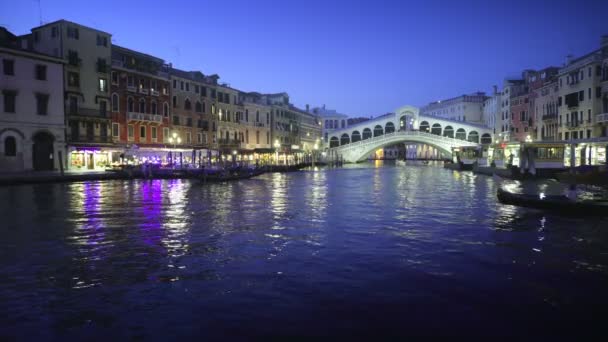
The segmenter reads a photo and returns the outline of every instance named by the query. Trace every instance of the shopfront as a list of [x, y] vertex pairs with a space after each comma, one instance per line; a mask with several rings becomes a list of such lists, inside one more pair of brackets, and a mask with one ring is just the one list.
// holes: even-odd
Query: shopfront
[[112, 165], [120, 162], [120, 150], [112, 148], [102, 148], [88, 147], [84, 148], [74, 147], [69, 147], [68, 152], [68, 169], [76, 171], [101, 171], [111, 167]]

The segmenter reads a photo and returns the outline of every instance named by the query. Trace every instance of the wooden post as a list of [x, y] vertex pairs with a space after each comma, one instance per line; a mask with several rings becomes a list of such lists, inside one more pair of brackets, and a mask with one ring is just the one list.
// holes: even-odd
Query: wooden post
[[59, 161], [60, 172], [61, 176], [64, 176], [64, 167], [63, 162], [62, 151], [58, 151], [58, 163]]

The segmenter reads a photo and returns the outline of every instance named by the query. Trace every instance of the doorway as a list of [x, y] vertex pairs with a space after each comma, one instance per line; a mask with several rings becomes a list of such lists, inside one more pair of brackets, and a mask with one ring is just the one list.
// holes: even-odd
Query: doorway
[[39, 171], [45, 171], [54, 169], [54, 151], [53, 147], [54, 137], [50, 134], [46, 132], [38, 132], [33, 138], [34, 142], [33, 147], [33, 166], [34, 170]]

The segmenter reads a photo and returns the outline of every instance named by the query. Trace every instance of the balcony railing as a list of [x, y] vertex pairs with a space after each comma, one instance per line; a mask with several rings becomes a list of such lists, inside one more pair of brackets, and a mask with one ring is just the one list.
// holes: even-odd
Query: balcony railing
[[139, 92], [142, 94], [143, 94], [147, 95], [148, 93], [148, 89], [143, 88], [139, 88]]
[[596, 122], [599, 123], [608, 122], [608, 113], [603, 113], [596, 116]]
[[108, 111], [102, 112], [98, 109], [80, 108], [69, 108], [67, 112], [69, 116], [83, 116], [90, 117], [107, 118], [108, 116]]
[[150, 94], [153, 96], [159, 96], [159, 92], [155, 90], [150, 90]]
[[265, 124], [261, 122], [255, 122], [254, 125], [256, 127], [265, 127]]
[[75, 143], [112, 143], [113, 141], [112, 137], [108, 135], [104, 136], [93, 136], [89, 135], [79, 136], [81, 135], [75, 136], [69, 135], [68, 138], [69, 141]]
[[142, 113], [132, 112], [128, 112], [127, 115], [128, 120], [131, 121], [149, 122], [156, 123], [162, 123], [162, 116], [160, 115]]
[[128, 91], [133, 92], [137, 92], [137, 88], [134, 86], [132, 86], [128, 85], [127, 88]]
[[221, 147], [232, 147], [236, 148], [240, 147], [241, 141], [237, 139], [218, 139], [218, 143], [220, 146]]

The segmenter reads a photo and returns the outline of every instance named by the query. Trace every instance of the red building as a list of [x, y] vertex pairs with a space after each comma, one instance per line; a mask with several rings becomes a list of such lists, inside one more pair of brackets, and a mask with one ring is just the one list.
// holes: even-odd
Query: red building
[[161, 59], [122, 47], [112, 45], [111, 98], [112, 138], [115, 144], [124, 147], [125, 151], [124, 155], [127, 160], [140, 161], [150, 160], [155, 161], [166, 160], [169, 150], [165, 144], [170, 144], [169, 130], [170, 120], [169, 66]]

